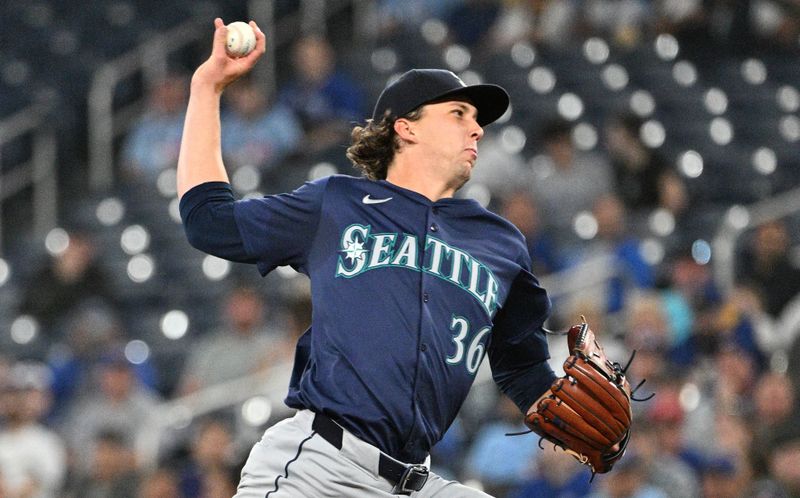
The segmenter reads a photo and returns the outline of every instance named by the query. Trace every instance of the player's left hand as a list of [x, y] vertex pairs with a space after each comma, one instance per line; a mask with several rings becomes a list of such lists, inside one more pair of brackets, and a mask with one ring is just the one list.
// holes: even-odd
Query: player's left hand
[[590, 466], [593, 473], [607, 473], [623, 455], [629, 439], [632, 419], [631, 402], [631, 389], [623, 368], [609, 360], [589, 327], [585, 322], [568, 330], [568, 342], [571, 355], [564, 363], [565, 376], [556, 380], [551, 387], [529, 410], [525, 419], [526, 425], [537, 434], [559, 446], [577, 458], [580, 462]]
[[227, 29], [222, 19], [216, 18], [214, 22], [215, 29], [211, 55], [205, 62], [198, 67], [192, 79], [193, 84], [199, 84], [212, 85], [215, 91], [220, 93], [231, 83], [250, 71], [254, 67], [258, 60], [266, 52], [266, 36], [253, 20], [249, 22], [256, 35], [256, 46], [249, 54], [243, 57], [233, 57], [226, 52], [227, 35]]

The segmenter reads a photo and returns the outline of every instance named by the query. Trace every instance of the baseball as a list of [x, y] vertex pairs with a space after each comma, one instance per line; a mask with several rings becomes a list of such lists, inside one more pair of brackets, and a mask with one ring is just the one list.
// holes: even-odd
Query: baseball
[[226, 50], [228, 54], [234, 57], [243, 57], [249, 54], [256, 46], [256, 36], [254, 31], [250, 25], [241, 21], [236, 21], [227, 25], [227, 35]]

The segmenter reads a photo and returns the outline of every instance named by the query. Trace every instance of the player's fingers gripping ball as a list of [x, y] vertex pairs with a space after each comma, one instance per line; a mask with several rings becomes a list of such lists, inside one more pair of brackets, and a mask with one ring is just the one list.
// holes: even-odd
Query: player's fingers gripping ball
[[249, 54], [256, 47], [256, 36], [252, 27], [247, 23], [240, 21], [230, 23], [226, 26], [227, 30], [226, 51], [231, 57], [243, 57]]
[[530, 409], [525, 419], [529, 428], [544, 438], [563, 448], [597, 473], [607, 473], [622, 456], [628, 441], [632, 419], [631, 404], [631, 387], [620, 364], [609, 361], [586, 322], [571, 328], [568, 332], [568, 344], [571, 355], [564, 363], [565, 376], [553, 382], [548, 394]]

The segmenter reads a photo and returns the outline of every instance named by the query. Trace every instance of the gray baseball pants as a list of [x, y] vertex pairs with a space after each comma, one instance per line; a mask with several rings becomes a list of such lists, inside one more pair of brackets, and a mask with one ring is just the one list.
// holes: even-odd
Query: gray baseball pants
[[[242, 470], [241, 478], [235, 498], [315, 498], [319, 497], [356, 498], [399, 496], [395, 484], [379, 474], [379, 462], [382, 453], [375, 447], [357, 438], [343, 429], [341, 435], [341, 449], [336, 447], [314, 430], [315, 414], [308, 410], [301, 410], [293, 417], [280, 422], [266, 430], [261, 440], [255, 444]], [[485, 493], [430, 473], [422, 489], [411, 493], [410, 497], [465, 498], [489, 497]]]

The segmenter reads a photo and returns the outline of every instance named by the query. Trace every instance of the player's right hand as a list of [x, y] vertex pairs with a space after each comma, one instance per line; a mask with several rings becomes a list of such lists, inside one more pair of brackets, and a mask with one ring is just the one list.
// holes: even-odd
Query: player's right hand
[[244, 57], [236, 58], [229, 55], [226, 51], [227, 30], [226, 26], [221, 18], [216, 18], [214, 21], [215, 29], [211, 56], [205, 62], [198, 67], [192, 79], [192, 85], [210, 85], [216, 91], [220, 93], [231, 83], [250, 71], [264, 52], [266, 47], [266, 36], [253, 20], [249, 22], [256, 35], [256, 45], [252, 52]]

